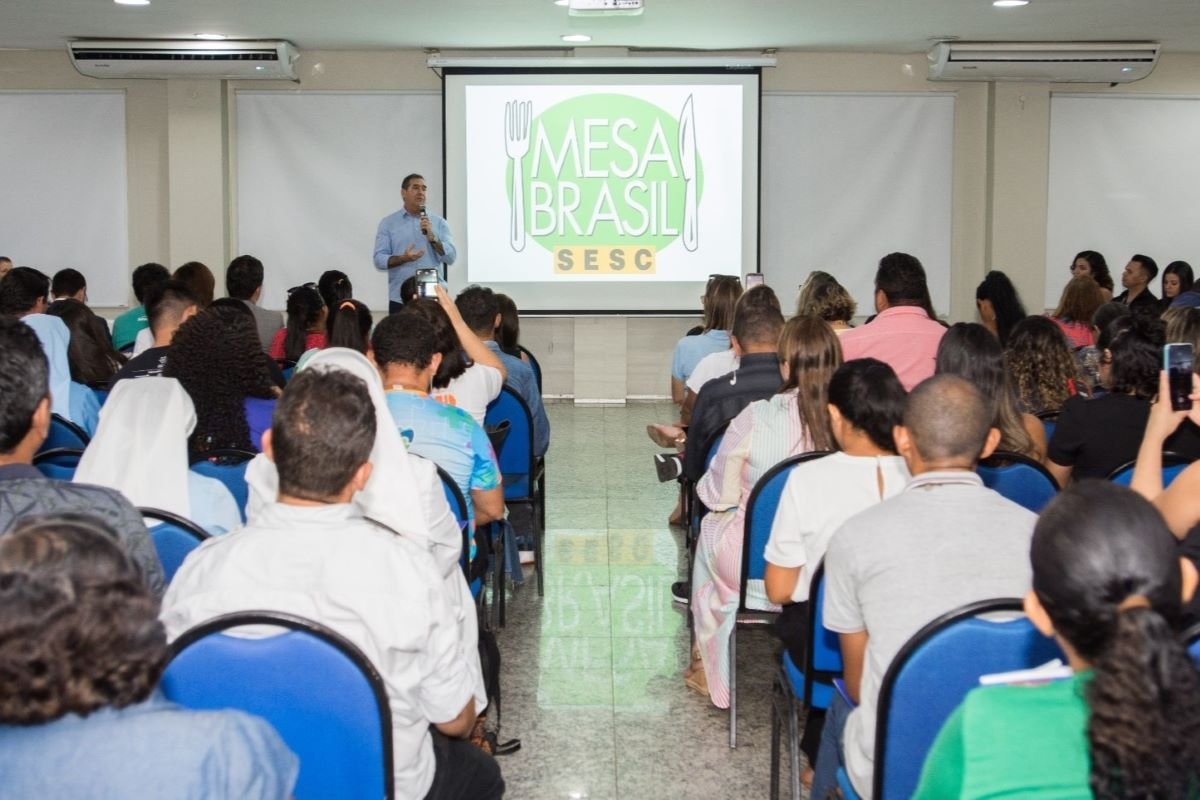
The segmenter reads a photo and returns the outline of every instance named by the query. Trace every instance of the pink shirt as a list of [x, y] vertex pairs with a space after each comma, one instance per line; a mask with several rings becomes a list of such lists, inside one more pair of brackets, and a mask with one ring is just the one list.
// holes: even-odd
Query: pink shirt
[[946, 329], [939, 323], [929, 318], [923, 309], [913, 306], [896, 306], [879, 313], [872, 322], [844, 333], [840, 337], [844, 360], [871, 357], [889, 364], [895, 371], [906, 391], [910, 391], [919, 383], [934, 374], [937, 348]]
[[1094, 334], [1090, 325], [1080, 322], [1069, 321], [1051, 316], [1050, 318], [1062, 330], [1068, 341], [1069, 345], [1072, 349], [1094, 345]]

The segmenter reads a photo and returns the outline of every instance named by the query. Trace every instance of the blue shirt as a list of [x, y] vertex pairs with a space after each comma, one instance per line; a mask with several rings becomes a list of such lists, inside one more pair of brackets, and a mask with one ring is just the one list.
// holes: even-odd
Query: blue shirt
[[[427, 213], [433, 232], [444, 248], [444, 255], [439, 255], [421, 231], [419, 214], [412, 214], [402, 209], [382, 219], [379, 224], [375, 241], [374, 258], [375, 267], [388, 273], [388, 293], [390, 301], [403, 302], [400, 292], [400, 287], [406, 279], [415, 275], [417, 269], [438, 267], [442, 264], [453, 264], [457, 254], [448, 225], [444, 219], [432, 213]], [[392, 255], [401, 255], [410, 247], [424, 251], [423, 255], [414, 261], [389, 269], [386, 262]], [[439, 268], [439, 277], [444, 277]]]
[[494, 340], [485, 340], [484, 344], [498, 356], [505, 367], [507, 372], [506, 385], [513, 389], [526, 403], [531, 410], [534, 442], [534, 456], [542, 457], [548, 448], [550, 432], [550, 425], [547, 417], [542, 398], [532, 366], [521, 359], [504, 352]]
[[493, 490], [500, 485], [501, 475], [496, 457], [483, 427], [466, 410], [445, 404], [424, 394], [397, 389], [386, 394], [389, 410], [410, 452], [431, 461], [450, 475], [458, 486], [466, 501], [469, 517], [474, 518], [471, 490]]
[[710, 330], [698, 335], [686, 336], [679, 340], [674, 351], [672, 365], [672, 377], [685, 383], [700, 360], [709, 354], [729, 349], [731, 345], [729, 332], [722, 330]]
[[192, 711], [169, 702], [156, 690], [146, 701], [122, 709], [102, 708], [84, 717], [72, 713], [47, 723], [26, 726], [0, 725], [0, 791], [5, 797], [24, 798], [243, 798], [281, 800], [292, 794], [300, 764], [275, 730], [265, 720], [236, 710]]

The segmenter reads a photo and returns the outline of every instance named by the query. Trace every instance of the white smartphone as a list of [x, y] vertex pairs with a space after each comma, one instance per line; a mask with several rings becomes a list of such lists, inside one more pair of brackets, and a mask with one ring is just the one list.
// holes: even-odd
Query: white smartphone
[[432, 298], [436, 299], [436, 287], [439, 281], [438, 274], [438, 270], [434, 268], [423, 268], [416, 271], [418, 295], [423, 298]]

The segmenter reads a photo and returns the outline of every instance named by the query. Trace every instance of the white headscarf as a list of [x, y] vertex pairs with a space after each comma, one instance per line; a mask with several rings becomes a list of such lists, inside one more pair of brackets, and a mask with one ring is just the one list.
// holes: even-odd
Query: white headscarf
[[81, 458], [73, 481], [104, 486], [120, 491], [134, 506], [159, 508], [193, 520], [188, 479], [189, 462], [187, 440], [197, 424], [193, 401], [175, 378], [126, 379], [116, 383], [100, 413], [100, 420], [95, 434]]
[[[305, 368], [338, 369], [351, 373], [366, 383], [376, 414], [376, 438], [369, 459], [373, 469], [366, 487], [353, 498], [365, 515], [382, 523], [401, 533], [415, 535], [424, 541], [428, 536], [428, 527], [409, 454], [389, 411], [378, 369], [362, 354], [349, 348], [327, 348], [314, 355]], [[250, 490], [246, 516], [252, 523], [257, 511], [275, 501], [278, 493], [278, 475], [274, 464], [261, 453], [248, 466], [246, 475]]]
[[49, 363], [49, 381], [52, 412], [71, 420], [70, 405], [71, 379], [68, 352], [71, 332], [61, 318], [43, 314], [31, 314], [21, 318], [23, 322], [35, 331]]

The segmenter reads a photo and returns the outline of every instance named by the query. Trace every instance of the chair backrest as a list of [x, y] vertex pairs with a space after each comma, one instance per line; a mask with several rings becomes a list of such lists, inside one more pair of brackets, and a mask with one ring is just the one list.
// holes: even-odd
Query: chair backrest
[[83, 449], [67, 448], [56, 448], [40, 452], [33, 458], [33, 465], [46, 477], [54, 480], [67, 481], [73, 480], [79, 461], [83, 454]]
[[1006, 621], [983, 620], [980, 614], [1022, 611], [1020, 599], [998, 599], [971, 603], [946, 614], [925, 626], [904, 645], [894, 658], [883, 679], [878, 700], [875, 752], [874, 796], [880, 800], [909, 797], [915, 792], [924, 760], [941, 726], [983, 675], [1032, 668], [1063, 655], [1053, 640], [1040, 634], [1023, 615]]
[[832, 695], [831, 680], [843, 673], [844, 668], [838, 635], [823, 626], [825, 586], [823, 559], [812, 573], [809, 595], [809, 611], [806, 629], [806, 651], [804, 699], [805, 704], [823, 708], [827, 708]]
[[90, 441], [88, 434], [79, 426], [73, 422], [57, 414], [52, 414], [48, 435], [38, 452], [43, 452], [55, 449], [84, 449]]
[[[1164, 451], [1162, 455], [1162, 484], [1165, 489], [1191, 463], [1191, 459], [1180, 454], [1168, 451]], [[1116, 468], [1107, 476], [1108, 480], [1120, 485], [1127, 486], [1131, 484], [1134, 470], [1136, 466], [1136, 458]]]
[[813, 451], [786, 458], [771, 468], [761, 476], [751, 491], [747, 503], [741, 555], [741, 580], [739, 588], [739, 611], [744, 609], [749, 580], [764, 580], [766, 566], [765, 552], [780, 499], [791, 471], [795, 466], [828, 455], [828, 451]]
[[1182, 634], [1181, 638], [1188, 650], [1189, 655], [1200, 669], [1200, 621], [1190, 627]]
[[1040, 463], [1018, 453], [1003, 451], [997, 451], [978, 464], [976, 470], [985, 485], [1012, 501], [1038, 514], [1057, 493], [1059, 488], [1055, 479]]
[[536, 381], [539, 393], [542, 393], [543, 382], [542, 371], [539, 362], [532, 352], [525, 347], [518, 344], [516, 348], [525, 356], [526, 356], [531, 367]]
[[462, 532], [462, 551], [460, 557], [460, 562], [465, 572], [469, 567], [468, 561], [470, 552], [469, 541], [471, 516], [468, 511], [467, 504], [459, 486], [449, 474], [439, 466], [435, 465], [438, 475], [441, 480], [447, 502], [452, 512], [455, 516], [456, 523]]
[[147, 526], [165, 575], [165, 580], [169, 583], [189, 553], [199, 547], [209, 536], [204, 530], [194, 523], [180, 516], [164, 510], [145, 507], [137, 509], [144, 518], [158, 523]]
[[256, 456], [255, 452], [234, 448], [220, 448], [195, 457], [190, 466], [191, 470], [199, 474], [219, 480], [230, 491], [237, 505], [242, 521], [246, 522], [246, 509], [248, 502], [249, 488], [245, 476], [248, 463]]
[[497, 454], [502, 475], [532, 475], [536, 470], [534, 454], [532, 416], [526, 402], [512, 389], [505, 385], [497, 397], [488, 405], [485, 416], [485, 427], [499, 427], [506, 419], [509, 423], [509, 432], [502, 450]]
[[492, 447], [498, 458], [503, 451], [504, 445], [511, 430], [511, 421], [506, 419], [501, 422], [498, 426], [484, 429], [487, 435]]
[[[385, 686], [378, 672], [358, 648], [339, 634], [313, 621], [278, 612], [250, 611], [220, 616], [186, 632], [171, 645], [172, 657], [162, 678], [162, 690], [170, 700], [193, 709], [236, 708], [262, 717], [272, 724], [300, 760], [300, 771], [294, 793], [296, 800], [337, 797], [375, 800], [393, 797], [391, 716]], [[287, 629], [281, 634], [258, 638], [230, 635], [229, 630], [247, 625], [268, 625]]]

